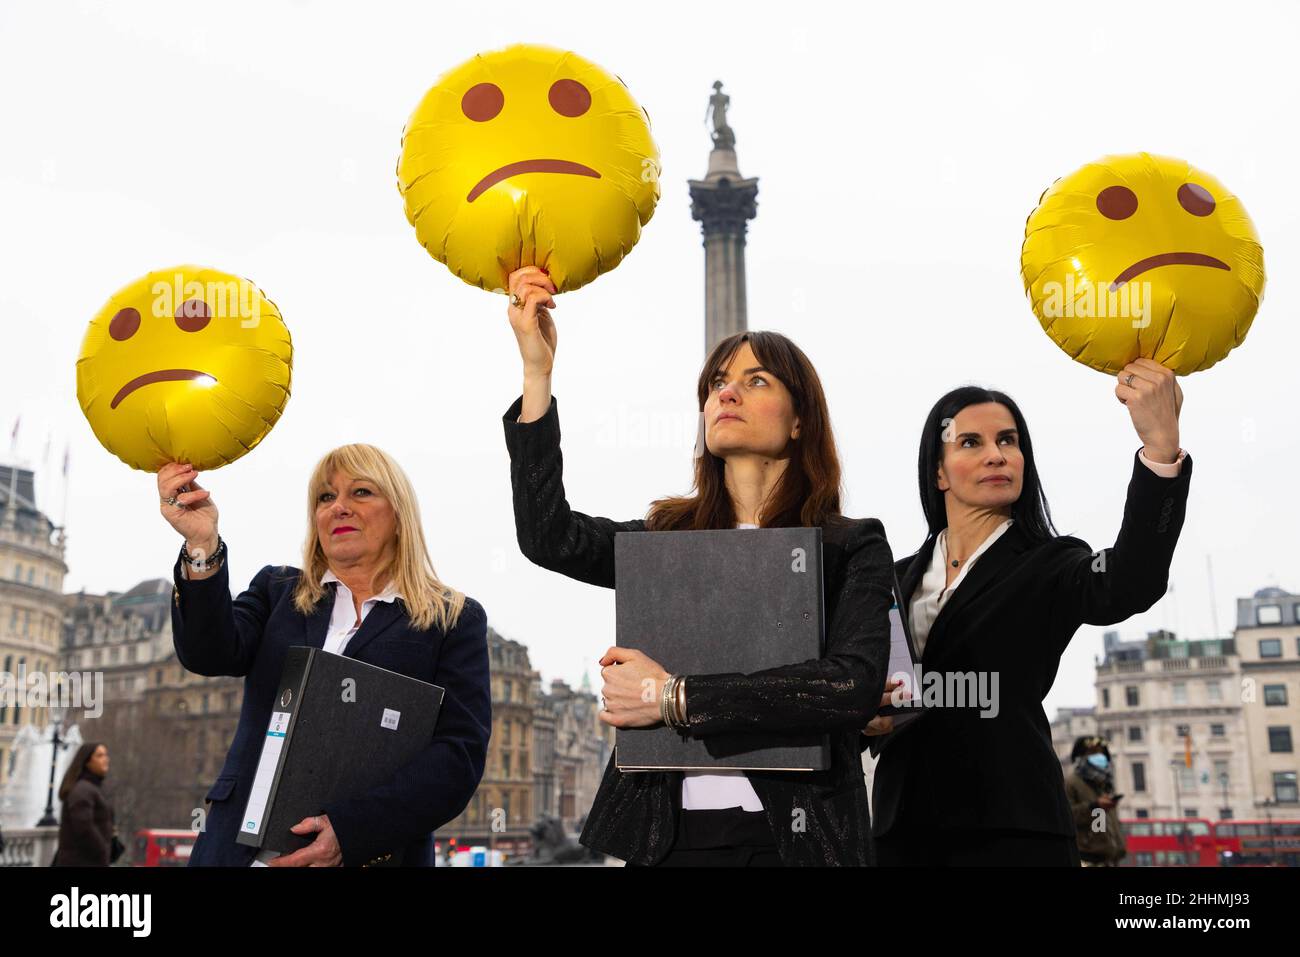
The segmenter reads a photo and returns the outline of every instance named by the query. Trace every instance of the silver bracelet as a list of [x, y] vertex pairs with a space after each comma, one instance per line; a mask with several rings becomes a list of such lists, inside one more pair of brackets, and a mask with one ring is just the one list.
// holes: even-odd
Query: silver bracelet
[[661, 693], [660, 700], [660, 709], [661, 719], [666, 726], [670, 728], [674, 727], [673, 718], [671, 711], [671, 703], [676, 681], [676, 676], [670, 676], [664, 683]]

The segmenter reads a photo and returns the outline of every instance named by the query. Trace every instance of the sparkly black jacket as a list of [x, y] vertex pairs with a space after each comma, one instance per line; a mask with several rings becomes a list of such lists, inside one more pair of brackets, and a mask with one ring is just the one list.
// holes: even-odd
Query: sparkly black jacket
[[[739, 731], [824, 731], [830, 733], [831, 763], [827, 771], [746, 773], [764, 807], [785, 865], [865, 865], [871, 863], [869, 807], [860, 758], [859, 733], [876, 711], [883, 691], [889, 648], [892, 558], [880, 521], [844, 519], [823, 527], [823, 575], [828, 627], [824, 657], [750, 674], [690, 675], [686, 683], [689, 733], [701, 735]], [[618, 522], [571, 511], [564, 494], [557, 401], [537, 422], [518, 424], [522, 397], [506, 412], [503, 421], [510, 458], [517, 537], [523, 554], [538, 565], [592, 585], [615, 586], [614, 541], [617, 532], [646, 530], [644, 520]], [[580, 837], [585, 846], [637, 864], [654, 864], [665, 858], [674, 843], [676, 818], [681, 802], [682, 772], [619, 772], [612, 756]]]

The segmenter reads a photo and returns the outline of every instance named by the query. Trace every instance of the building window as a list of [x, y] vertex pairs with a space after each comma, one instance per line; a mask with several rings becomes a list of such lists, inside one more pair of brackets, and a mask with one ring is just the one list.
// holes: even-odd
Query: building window
[[1144, 809], [1136, 809], [1135, 814], [1136, 818], [1144, 820], [1149, 818], [1149, 814], [1148, 810]]
[[1133, 789], [1135, 793], [1141, 793], [1146, 791], [1145, 774], [1144, 762], [1136, 761], [1132, 763], [1132, 769]]
[[1277, 638], [1270, 638], [1259, 640], [1259, 656], [1262, 658], [1277, 658], [1281, 657], [1281, 639]]
[[1228, 807], [1219, 808], [1219, 820], [1232, 820], [1233, 816], [1232, 809]]
[[1214, 782], [1221, 787], [1227, 787], [1229, 779], [1228, 762], [1225, 760], [1214, 760]]
[[1103, 708], [1110, 708], [1110, 689], [1107, 688], [1102, 689]]
[[503, 721], [503, 744], [512, 744], [512, 728], [513, 722], [508, 718]]
[[1293, 771], [1287, 772], [1274, 772], [1273, 776], [1274, 792], [1274, 798], [1277, 803], [1296, 803], [1298, 798], [1297, 789], [1297, 773]]
[[1269, 749], [1271, 753], [1288, 753], [1293, 751], [1290, 726], [1270, 726], [1268, 729]]
[[1196, 791], [1197, 783], [1194, 768], [1185, 767], [1185, 764], [1180, 762], [1176, 767], [1178, 775], [1178, 781], [1179, 789], [1184, 792]]
[[1273, 625], [1280, 624], [1282, 619], [1281, 610], [1281, 606], [1277, 605], [1262, 605], [1257, 607], [1257, 625]]
[[1215, 680], [1206, 682], [1207, 700], [1213, 702], [1222, 702], [1222, 689], [1220, 681]]
[[1267, 706], [1285, 706], [1287, 703], [1286, 685], [1264, 685], [1264, 704]]
[[504, 682], [504, 691], [503, 700], [507, 702], [511, 701], [512, 697], [512, 683], [509, 679]]
[[1212, 737], [1220, 738], [1225, 737], [1225, 725], [1220, 723], [1219, 724], [1210, 724], [1210, 733]]
[[1139, 690], [1137, 686], [1125, 686], [1126, 703], [1128, 707], [1137, 707], [1139, 704]]
[[1142, 726], [1128, 726], [1128, 741], [1138, 743], [1142, 742], [1143, 739]]
[[1172, 686], [1173, 703], [1177, 705], [1187, 703], [1187, 687], [1185, 682], [1174, 682]]

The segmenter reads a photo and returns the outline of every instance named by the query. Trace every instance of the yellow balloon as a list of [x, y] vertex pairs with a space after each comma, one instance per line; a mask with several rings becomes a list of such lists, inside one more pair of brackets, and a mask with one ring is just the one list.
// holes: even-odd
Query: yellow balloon
[[648, 114], [633, 98], [622, 80], [577, 54], [541, 46], [522, 44], [478, 55], [442, 75], [414, 111], [404, 131], [397, 174], [407, 216], [424, 248], [464, 281], [490, 291], [506, 291], [507, 274], [527, 264], [544, 268], [560, 292], [576, 289], [616, 266], [636, 243], [659, 198], [660, 155], [651, 135]]
[[1215, 178], [1181, 160], [1139, 153], [1103, 157], [1054, 182], [1028, 218], [1021, 254], [1021, 275], [1035, 315], [1049, 336], [1075, 360], [1113, 376], [1136, 357], [1151, 358], [1181, 375], [1210, 368], [1243, 341], [1256, 313], [1265, 283], [1263, 255], [1257, 233], [1241, 202]]
[[80, 405], [100, 443], [132, 468], [153, 472], [169, 461], [188, 462], [201, 472], [234, 462], [258, 444], [278, 420], [290, 395], [292, 352], [291, 338], [278, 309], [252, 282], [214, 269], [185, 265], [149, 273], [116, 292], [88, 325], [77, 364], [77, 392]]

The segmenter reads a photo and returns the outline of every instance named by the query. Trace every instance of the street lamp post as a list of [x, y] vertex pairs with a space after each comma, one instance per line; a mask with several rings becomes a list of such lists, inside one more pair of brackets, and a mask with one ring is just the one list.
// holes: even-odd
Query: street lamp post
[[47, 709], [54, 726], [52, 741], [52, 754], [46, 807], [43, 817], [37, 823], [36, 827], [50, 827], [57, 826], [59, 822], [55, 817], [53, 808], [54, 786], [59, 750], [66, 744], [61, 740], [60, 732], [64, 714], [64, 708], [55, 706]]

